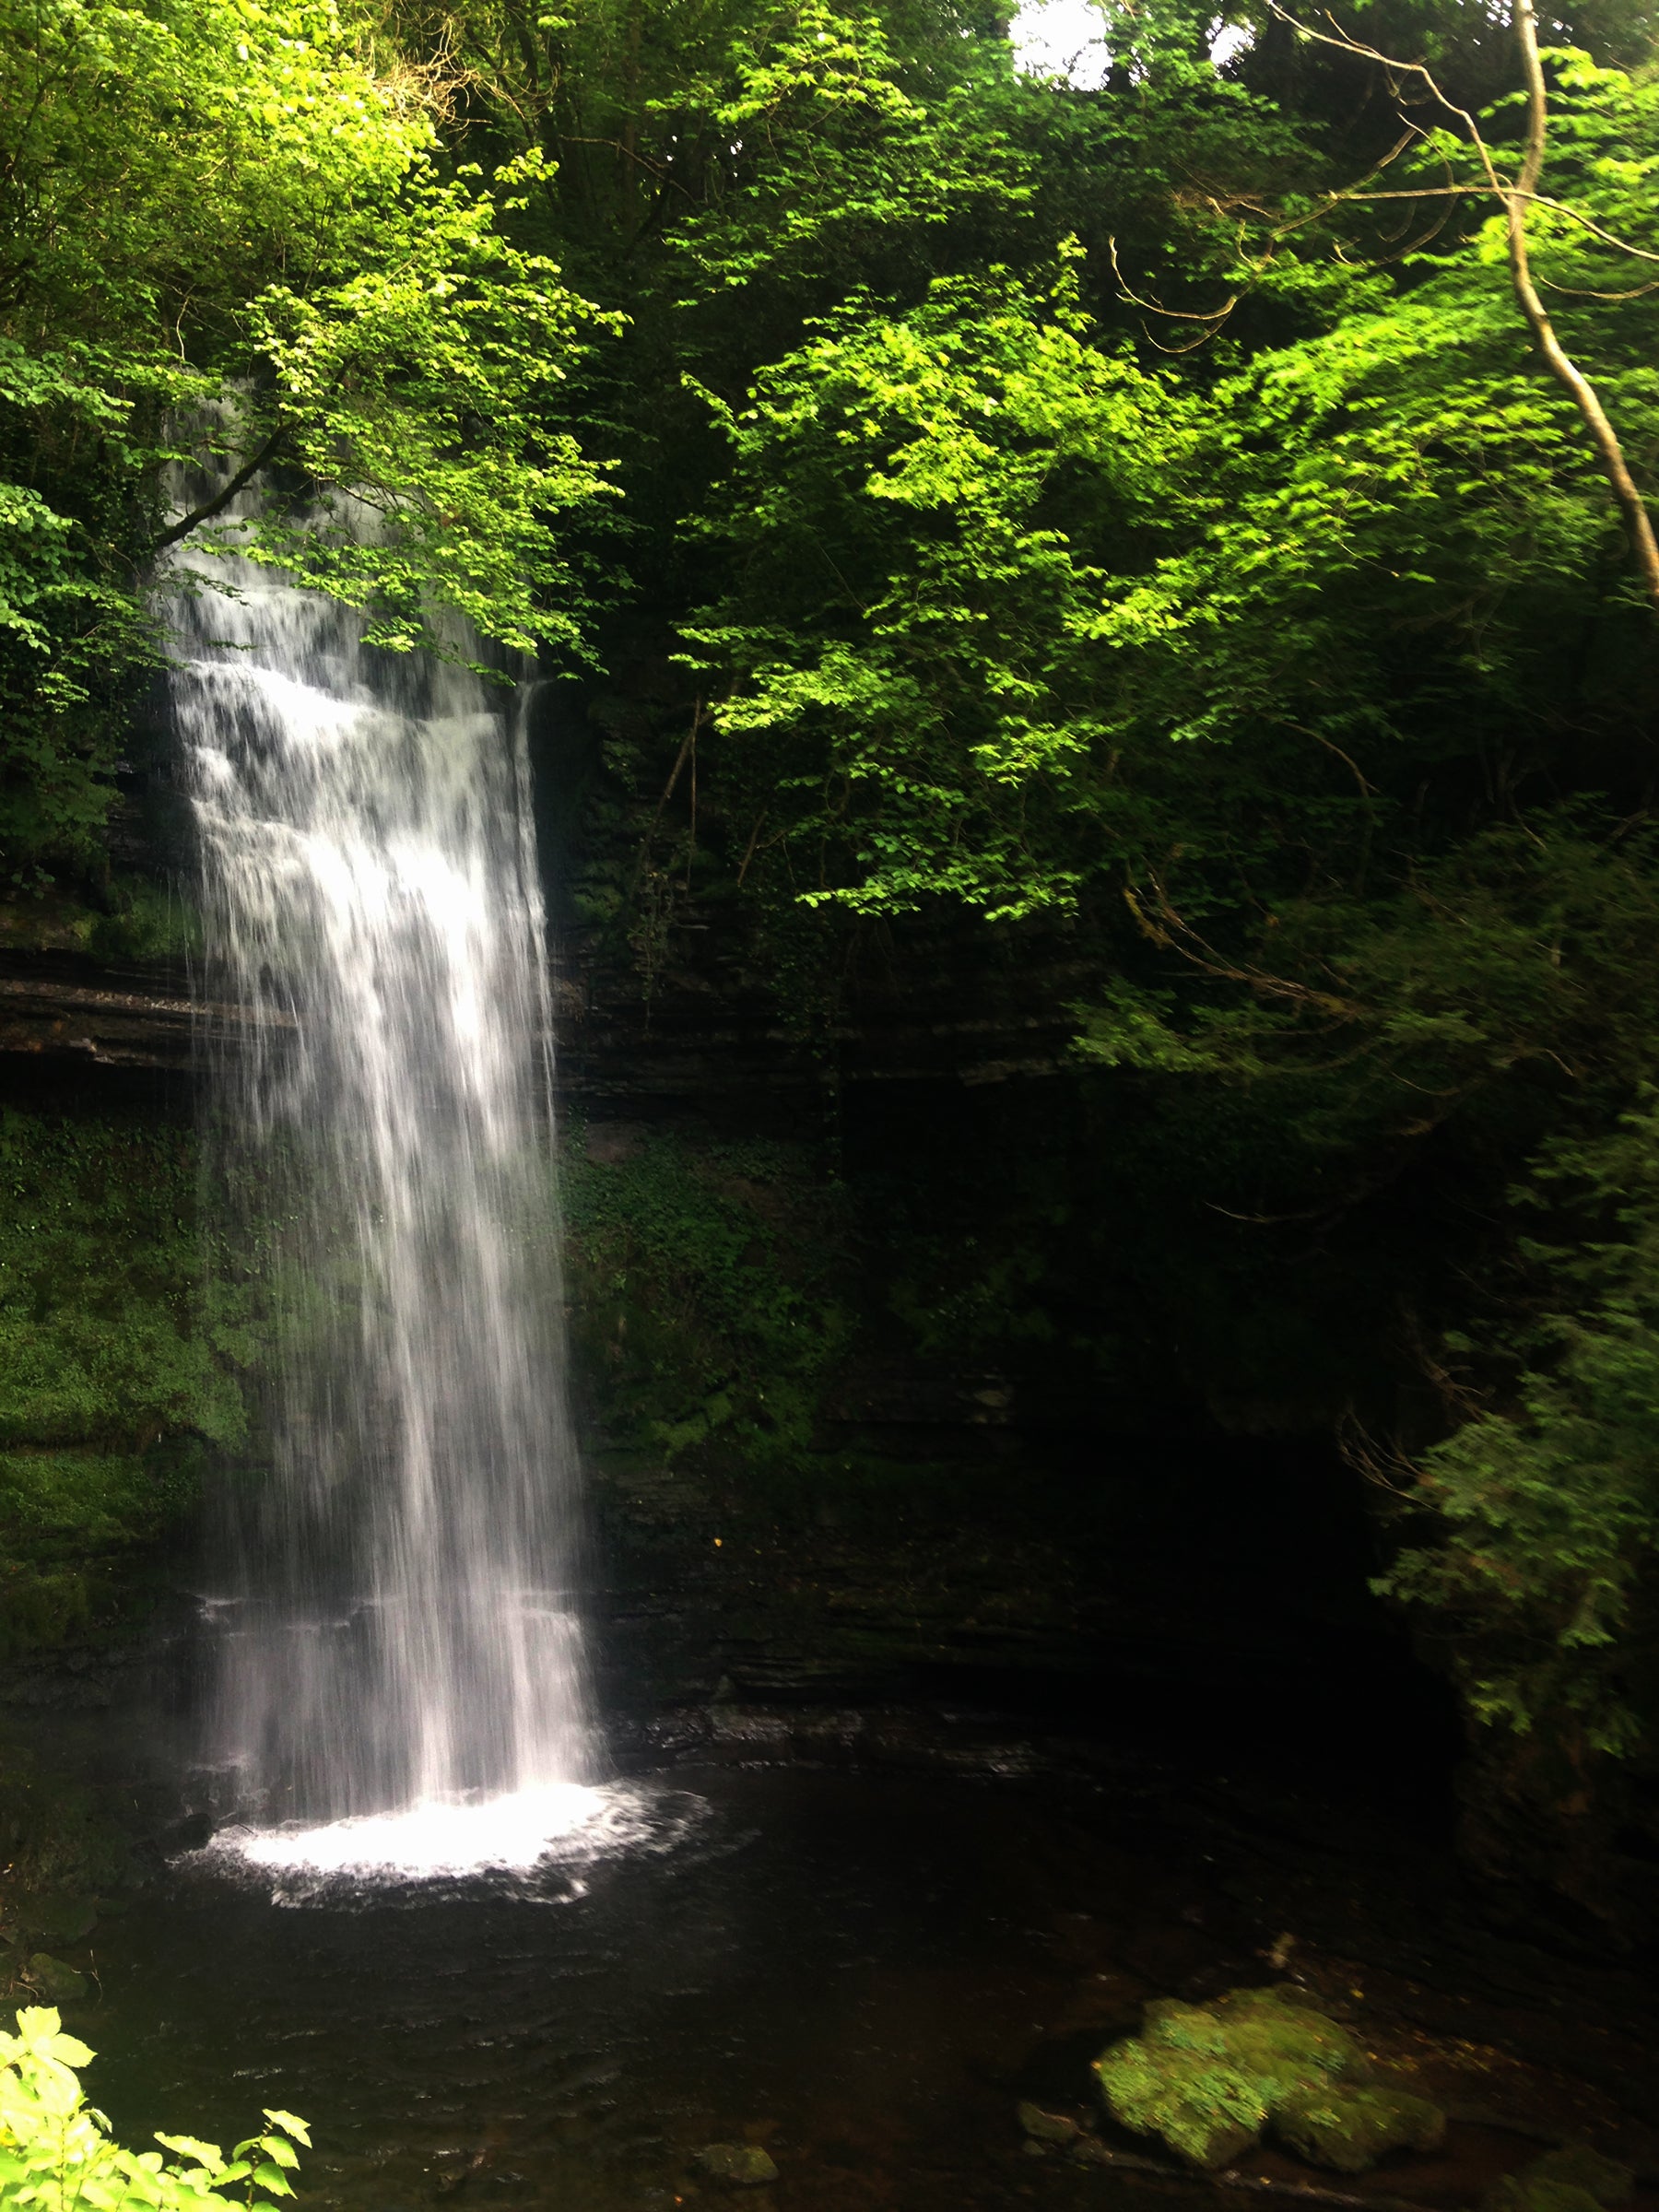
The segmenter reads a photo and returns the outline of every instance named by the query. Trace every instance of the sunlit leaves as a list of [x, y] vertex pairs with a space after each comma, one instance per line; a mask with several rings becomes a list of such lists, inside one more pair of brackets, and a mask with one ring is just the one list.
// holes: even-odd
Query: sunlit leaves
[[299, 2162], [287, 2136], [308, 2141], [304, 2127], [286, 2114], [267, 2113], [274, 2132], [239, 2144], [228, 2160], [218, 2147], [188, 2136], [158, 2135], [157, 2140], [182, 2162], [168, 2164], [158, 2152], [130, 2152], [112, 2140], [104, 2117], [85, 2103], [76, 2072], [95, 2055], [83, 2042], [63, 2032], [57, 2010], [32, 2006], [17, 2013], [17, 2034], [0, 2033], [0, 2200], [52, 2212], [121, 2212], [127, 2206], [153, 2207], [155, 2212], [214, 2212], [214, 2208], [236, 2206], [256, 2212], [272, 2198], [294, 2195], [285, 2174]]

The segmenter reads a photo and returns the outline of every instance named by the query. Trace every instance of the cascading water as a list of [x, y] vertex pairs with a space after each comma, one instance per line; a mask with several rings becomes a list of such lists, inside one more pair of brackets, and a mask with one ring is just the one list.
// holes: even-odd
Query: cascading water
[[481, 1854], [534, 1859], [537, 1838], [585, 1817], [586, 1723], [580, 1629], [570, 1594], [575, 1461], [565, 1407], [546, 1077], [548, 996], [523, 736], [496, 691], [463, 666], [364, 648], [359, 617], [249, 563], [192, 563], [233, 591], [181, 597], [175, 698], [196, 818], [206, 930], [205, 995], [241, 1009], [233, 1028], [205, 1026], [218, 1171], [254, 1249], [233, 1263], [224, 1293], [266, 1301], [276, 1348], [264, 1414], [273, 1470], [231, 1485], [218, 1618], [220, 1755], [239, 1769], [244, 1805], [262, 1823], [340, 1822], [372, 1831], [311, 1854], [438, 1865]]

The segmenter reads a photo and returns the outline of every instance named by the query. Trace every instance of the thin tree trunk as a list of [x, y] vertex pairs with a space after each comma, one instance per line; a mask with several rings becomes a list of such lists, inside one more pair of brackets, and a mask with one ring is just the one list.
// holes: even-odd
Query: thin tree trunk
[[1590, 432], [1618, 505], [1649, 601], [1659, 614], [1659, 545], [1645, 501], [1630, 473], [1620, 441], [1594, 389], [1563, 348], [1532, 276], [1525, 225], [1528, 197], [1535, 191], [1544, 159], [1547, 124], [1547, 101], [1533, 0], [1512, 0], [1512, 18], [1528, 93], [1528, 125], [1524, 156], [1514, 190], [1505, 194], [1510, 268], [1513, 290], [1547, 366], [1571, 395]]

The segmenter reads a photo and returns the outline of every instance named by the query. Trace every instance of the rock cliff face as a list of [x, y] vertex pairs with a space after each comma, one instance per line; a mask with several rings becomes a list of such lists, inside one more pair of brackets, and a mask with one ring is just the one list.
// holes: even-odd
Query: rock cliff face
[[[594, 935], [570, 931], [556, 948], [558, 1048], [578, 1395], [593, 1486], [606, 1665], [624, 1702], [736, 1693], [823, 1699], [944, 1695], [1107, 1705], [1127, 1724], [1255, 1733], [1306, 1696], [1309, 1661], [1355, 1712], [1385, 1705], [1444, 1722], [1363, 1586], [1371, 1563], [1356, 1488], [1304, 1412], [1292, 1441], [1232, 1435], [1204, 1403], [1132, 1266], [1112, 1274], [1118, 1234], [1088, 1167], [1096, 1139], [1067, 1052], [1065, 948], [959, 932], [869, 943], [833, 1009], [786, 1007], [733, 938], [691, 914], [660, 950], [651, 982]], [[82, 1112], [147, 1095], [187, 1114], [193, 1056], [205, 1026], [232, 1042], [247, 1017], [236, 1006], [194, 1004], [182, 960], [111, 964], [60, 949], [0, 955], [0, 1080]]]
[[237, 1008], [197, 1008], [192, 1002], [187, 976], [173, 962], [115, 968], [77, 951], [0, 951], [0, 1052], [9, 1063], [20, 1059], [40, 1061], [55, 1069], [142, 1068], [176, 1075], [190, 1071], [195, 1022], [206, 1017], [234, 1026], [241, 1018]]
[[[1365, 1589], [1376, 1561], [1358, 1484], [1328, 1442], [1328, 1418], [1347, 1378], [1300, 1358], [1225, 1277], [1201, 1274], [1135, 1086], [1088, 1076], [1068, 1052], [1083, 968], [1065, 936], [959, 926], [854, 933], [801, 963], [793, 987], [729, 905], [680, 899], [649, 945], [566, 916], [555, 946], [557, 1054], [573, 1350], [593, 1508], [593, 1596], [604, 1685], [615, 1709], [947, 1700], [1081, 1719], [1147, 1740], [1281, 1745], [1290, 1718], [1339, 1759], [1397, 1760], [1403, 1774], [1442, 1776], [1452, 1747], [1446, 1704]], [[247, 1018], [237, 1006], [194, 1004], [185, 959], [104, 961], [65, 947], [0, 952], [0, 1085], [75, 1116], [122, 1108], [186, 1121], [203, 1027], [232, 1047]]]

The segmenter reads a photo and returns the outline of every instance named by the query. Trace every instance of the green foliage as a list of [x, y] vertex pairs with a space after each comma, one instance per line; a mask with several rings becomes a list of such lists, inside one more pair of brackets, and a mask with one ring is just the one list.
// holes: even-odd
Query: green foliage
[[[158, 636], [135, 584], [163, 534], [162, 479], [194, 420], [218, 469], [265, 456], [238, 511], [203, 518], [196, 545], [233, 545], [361, 606], [374, 640], [470, 653], [458, 617], [507, 647], [606, 664], [580, 909], [656, 990], [693, 906], [771, 985], [781, 1025], [832, 1059], [845, 983], [867, 954], [986, 926], [1075, 1020], [1079, 1126], [1124, 1153], [979, 1225], [912, 1223], [880, 1297], [930, 1357], [1016, 1355], [1121, 1378], [1160, 1332], [1215, 1404], [1298, 1365], [1379, 1404], [1462, 1324], [1467, 1365], [1412, 1486], [1420, 1518], [1386, 1587], [1442, 1639], [1475, 1714], [1594, 1748], [1628, 1744], [1658, 1503], [1642, 1472], [1659, 1382], [1647, 1340], [1651, 1135], [1616, 1120], [1656, 1079], [1653, 751], [1659, 652], [1582, 425], [1517, 319], [1488, 200], [1424, 198], [1468, 163], [1445, 132], [1398, 147], [1382, 82], [1263, 12], [1233, 62], [1211, 63], [1212, 15], [1182, 0], [1104, 8], [1110, 81], [1097, 93], [1018, 77], [999, 14], [976, 0], [639, 3], [403, 0], [388, 12], [309, 0], [0, 0], [0, 159], [14, 194], [0, 265], [0, 830], [18, 885], [74, 872], [56, 943], [159, 950], [164, 922], [106, 878], [113, 785]], [[250, 1288], [208, 1307], [186, 1290], [183, 1184], [119, 1134], [107, 1172], [32, 1134], [18, 1157], [17, 1228], [0, 1234], [1, 1492], [41, 1606], [73, 1615], [76, 1543], [113, 1547], [167, 1487], [147, 1453], [186, 1430], [229, 1444], [263, 1329]], [[832, 1198], [786, 1159], [654, 1135], [568, 1172], [580, 1328], [633, 1438], [665, 1452], [799, 1458], [830, 1365], [850, 1339]], [[1653, 253], [1659, 100], [1643, 5], [1591, 0], [1554, 20], [1548, 195], [1528, 218], [1539, 276], [1641, 470], [1659, 448], [1658, 301], [1611, 235]], [[1512, 50], [1495, 17], [1446, 0], [1375, 0], [1366, 22], [1382, 47], [1425, 56], [1507, 159], [1520, 124]], [[278, 1236], [256, 1230], [263, 1303], [325, 1332], [338, 1286], [285, 1280]], [[1121, 1271], [1159, 1321], [1105, 1320], [1089, 1272]], [[1079, 1221], [1081, 1189], [1135, 1226], [1122, 1254]]]
[[[1128, 361], [1098, 354], [1084, 338], [1075, 277], [1061, 273], [1048, 296], [1031, 293], [1004, 269], [981, 279], [937, 279], [916, 312], [898, 322], [855, 300], [801, 350], [764, 374], [754, 407], [726, 420], [738, 462], [728, 529], [744, 547], [743, 593], [686, 632], [709, 660], [748, 679], [719, 714], [722, 730], [749, 740], [785, 738], [798, 758], [782, 794], [792, 817], [771, 861], [807, 900], [832, 898], [860, 912], [888, 912], [952, 895], [1000, 920], [1075, 902], [1082, 877], [1066, 826], [1088, 804], [1077, 780], [1109, 733], [1099, 710], [1079, 704], [1092, 684], [1103, 572], [1053, 510], [1057, 480], [1087, 482], [1090, 531], [1136, 532], [1163, 507], [1182, 443], [1179, 399]], [[838, 877], [805, 876], [795, 855], [835, 853]]]
[[706, 1445], [735, 1452], [759, 1465], [794, 1463], [809, 1443], [824, 1382], [846, 1341], [850, 1324], [834, 1286], [834, 1193], [818, 1186], [790, 1148], [755, 1141], [696, 1147], [665, 1133], [639, 1135], [618, 1158], [597, 1161], [573, 1150], [561, 1177], [579, 1342], [602, 1403], [616, 1410], [625, 1432], [618, 1441], [649, 1443], [669, 1459]]
[[267, 2131], [237, 2145], [228, 2159], [218, 2147], [187, 2136], [156, 2136], [163, 2149], [178, 2155], [172, 2163], [155, 2151], [130, 2152], [112, 2140], [106, 2119], [87, 2104], [76, 2072], [95, 2055], [80, 2040], [63, 2032], [57, 2010], [28, 2006], [18, 2013], [16, 2034], [0, 2034], [0, 2201], [50, 2212], [121, 2212], [125, 2206], [156, 2207], [158, 2212], [185, 2212], [188, 2207], [263, 2206], [295, 2194], [288, 2176], [299, 2163], [295, 2143], [310, 2147], [308, 2125], [289, 2112], [266, 2111]]
[[[733, 463], [700, 524], [712, 583], [681, 624], [700, 685], [718, 700], [700, 791], [705, 837], [744, 835], [749, 895], [879, 920], [956, 906], [1005, 924], [1047, 915], [1076, 931], [1080, 1058], [1150, 1087], [1189, 1146], [1189, 1183], [1233, 1219], [1329, 1226], [1415, 1175], [1463, 1176], [1482, 1243], [1418, 1295], [1475, 1328], [1464, 1349], [1486, 1398], [1447, 1406], [1458, 1431], [1427, 1456], [1413, 1496], [1437, 1516], [1383, 1583], [1449, 1652], [1473, 1713], [1607, 1750], [1632, 1743], [1647, 1707], [1624, 1688], [1645, 1627], [1659, 1500], [1645, 1475], [1658, 1396], [1634, 1225], [1628, 1243], [1529, 1242], [1513, 1178], [1528, 1159], [1587, 1161], [1653, 1065], [1652, 702], [1658, 638], [1635, 590], [1597, 458], [1566, 394], [1543, 371], [1508, 288], [1500, 223], [1483, 204], [1391, 206], [1344, 193], [1382, 155], [1267, 26], [1229, 84], [1217, 82], [1178, 7], [1108, 23], [1124, 80], [1083, 125], [1062, 95], [1047, 144], [1107, 198], [1103, 219], [1075, 183], [1034, 202], [1027, 250], [992, 265], [971, 252], [913, 288], [865, 262], [801, 337], [733, 387], [701, 382]], [[1654, 297], [1608, 234], [1653, 253], [1650, 182], [1659, 153], [1655, 85], [1563, 47], [1551, 56], [1550, 194], [1585, 217], [1538, 208], [1532, 244], [1568, 344], [1590, 371], [1640, 467], [1655, 449]], [[1416, 11], [1406, 39], [1484, 105], [1497, 144], [1516, 127], [1504, 62], [1447, 10]], [[1398, 194], [1467, 169], [1449, 135], [1429, 134], [1379, 180]], [[1644, 1206], [1650, 1171], [1621, 1140], [1592, 1207]], [[1148, 147], [1146, 115], [1185, 118], [1183, 182]], [[1434, 1331], [1389, 1317], [1380, 1290], [1375, 1325], [1424, 1347]], [[1514, 1256], [1528, 1272], [1518, 1323], [1500, 1288]]]
[[1499, 1407], [1472, 1404], [1456, 1431], [1425, 1455], [1408, 1494], [1437, 1517], [1440, 1540], [1406, 1547], [1380, 1586], [1422, 1612], [1449, 1644], [1471, 1712], [1486, 1724], [1524, 1734], [1546, 1724], [1557, 1737], [1594, 1753], [1631, 1749], [1646, 1724], [1627, 1686], [1628, 1638], [1659, 1546], [1659, 1106], [1651, 1096], [1606, 1135], [1554, 1145], [1518, 1200], [1533, 1210], [1549, 1209], [1561, 1230], [1582, 1225], [1583, 1242], [1525, 1241], [1524, 1255], [1550, 1297], [1571, 1295], [1566, 1310], [1547, 1310], [1509, 1333], [1517, 1372]]
[[[163, 477], [193, 417], [213, 420], [219, 475], [263, 456], [289, 467], [279, 494], [267, 469], [247, 498], [237, 546], [370, 609], [371, 635], [393, 645], [451, 638], [440, 610], [454, 610], [507, 644], [581, 650], [584, 594], [556, 544], [559, 518], [603, 489], [603, 476], [548, 404], [594, 318], [546, 256], [520, 253], [499, 227], [535, 170], [522, 161], [492, 185], [477, 168], [441, 174], [436, 126], [447, 98], [441, 76], [376, 52], [372, 22], [316, 0], [160, 0], [146, 9], [102, 0], [0, 6], [0, 152], [12, 209], [0, 255], [0, 712], [6, 723], [0, 833], [20, 885], [65, 864], [94, 878], [135, 690], [161, 651], [141, 583], [162, 536]], [[373, 531], [343, 526], [341, 493], [375, 512]], [[295, 493], [309, 490], [334, 521], [296, 519]]]
[[674, 244], [695, 292], [809, 279], [857, 279], [874, 250], [890, 258], [898, 242], [992, 210], [1000, 215], [1025, 207], [1034, 195], [1033, 163], [1006, 129], [1009, 56], [999, 41], [965, 38], [956, 57], [918, 84], [892, 19], [808, 0], [794, 9], [743, 24], [707, 80], [676, 87], [670, 109], [700, 108], [735, 156], [735, 174], [674, 233]]
[[200, 1258], [194, 1218], [194, 1147], [186, 1134], [164, 1128], [58, 1120], [9, 1108], [0, 1114], [0, 1169], [7, 1196], [0, 1241], [0, 1440], [9, 1447], [92, 1443], [141, 1449], [163, 1435], [189, 1429], [219, 1444], [237, 1443], [246, 1431], [239, 1389], [222, 1361], [238, 1347], [228, 1318], [205, 1312], [197, 1284]]
[[60, 1641], [99, 1617], [113, 1564], [180, 1524], [199, 1495], [206, 1449], [240, 1444], [248, 1427], [240, 1381], [258, 1351], [236, 1287], [206, 1288], [197, 1228], [195, 1146], [186, 1133], [167, 1127], [59, 1118], [6, 1108], [0, 1116], [0, 1646], [10, 1651]]
[[[606, 487], [571, 432], [548, 423], [559, 392], [589, 326], [618, 328], [562, 286], [552, 260], [515, 250], [496, 229], [497, 204], [471, 166], [448, 182], [413, 163], [392, 210], [383, 210], [375, 259], [308, 293], [286, 283], [269, 287], [252, 301], [247, 317], [254, 350], [275, 371], [276, 395], [241, 434], [247, 444], [273, 420], [316, 484], [339, 487], [377, 519], [372, 531], [325, 493], [324, 517], [264, 512], [247, 531], [223, 530], [224, 542], [371, 610], [370, 641], [400, 649], [447, 640], [432, 620], [433, 602], [462, 616], [484, 634], [524, 652], [551, 647], [582, 655], [591, 597], [559, 550], [558, 524]], [[512, 195], [540, 172], [528, 155], [497, 173], [496, 186]]]
[[1206, 2170], [1226, 2164], [1257, 2138], [1270, 2117], [1312, 2090], [1329, 2096], [1336, 2084], [1363, 2080], [1368, 2064], [1349, 2035], [1326, 2017], [1268, 1990], [1235, 1990], [1208, 2006], [1194, 2006], [1166, 1999], [1147, 2005], [1143, 2033], [1112, 2045], [1095, 2065], [1112, 2117], [1135, 2132], [1157, 2135], [1188, 2162]]

